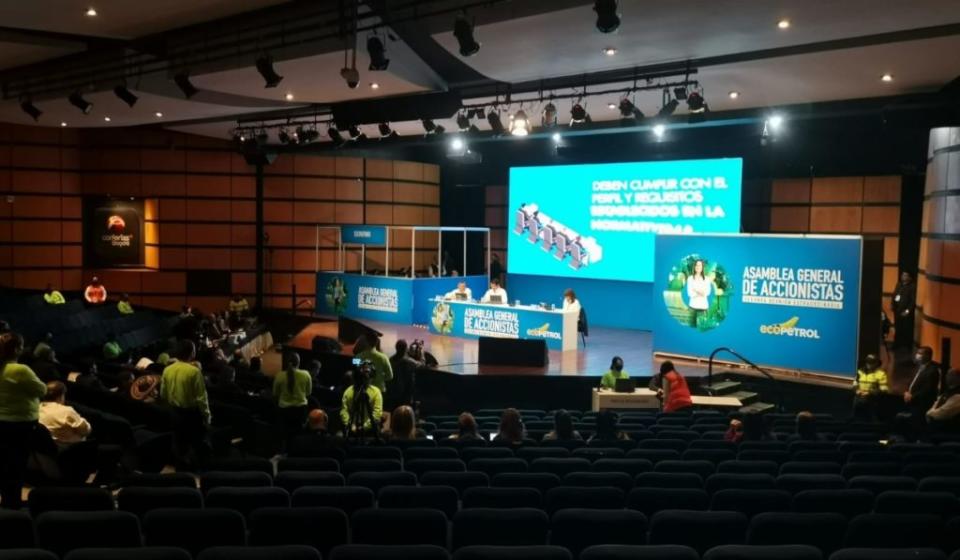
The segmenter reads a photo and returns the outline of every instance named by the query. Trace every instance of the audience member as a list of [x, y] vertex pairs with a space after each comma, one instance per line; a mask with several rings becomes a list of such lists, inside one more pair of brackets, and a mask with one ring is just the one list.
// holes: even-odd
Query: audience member
[[361, 437], [372, 434], [378, 434], [380, 422], [383, 412], [383, 397], [381, 391], [371, 383], [370, 377], [373, 371], [373, 365], [368, 361], [364, 361], [353, 372], [353, 384], [347, 387], [342, 396], [341, 415], [345, 434]]
[[914, 356], [915, 372], [903, 397], [907, 409], [907, 413], [915, 427], [919, 427], [924, 421], [926, 413], [933, 405], [937, 399], [939, 380], [939, 369], [937, 364], [932, 361], [934, 351], [928, 346], [923, 346], [918, 348]]
[[192, 341], [182, 339], [179, 343], [176, 355], [177, 360], [164, 369], [161, 382], [161, 398], [174, 412], [174, 428], [175, 452], [182, 465], [190, 466], [202, 461], [209, 452], [209, 443], [207, 439], [207, 431], [211, 423], [211, 413], [204, 378], [200, 370], [193, 362], [196, 355], [196, 347]]
[[61, 292], [55, 289], [52, 284], [48, 283], [44, 292], [43, 297], [46, 304], [51, 305], [62, 305], [66, 303], [65, 298]]
[[766, 424], [765, 419], [762, 415], [756, 412], [748, 412], [743, 416], [742, 423], [742, 441], [764, 441], [776, 439], [769, 430]]
[[618, 356], [614, 356], [611, 362], [610, 368], [608, 372], [604, 373], [601, 379], [601, 388], [613, 390], [616, 385], [616, 380], [621, 379], [629, 379], [628, 373], [624, 371], [624, 363], [622, 358]]
[[380, 350], [380, 340], [378, 336], [372, 334], [368, 334], [361, 337], [362, 341], [362, 350], [354, 355], [364, 361], [369, 361], [372, 365], [372, 374], [370, 380], [371, 385], [380, 390], [381, 394], [386, 393], [387, 383], [393, 379], [394, 375], [389, 357]]
[[543, 441], [582, 441], [583, 439], [579, 433], [574, 428], [573, 419], [569, 412], [561, 409], [555, 412], [554, 417], [554, 429], [543, 437]]
[[91, 424], [72, 407], [66, 405], [66, 386], [61, 381], [51, 381], [46, 384], [46, 393], [39, 406], [39, 423], [46, 427], [54, 441], [59, 445], [63, 446], [84, 441], [91, 434]]
[[795, 419], [796, 423], [796, 432], [788, 438], [791, 441], [822, 441], [823, 437], [819, 434], [817, 426], [817, 420], [814, 414], [809, 411], [802, 411], [797, 414]]
[[47, 332], [44, 336], [35, 346], [33, 350], [33, 358], [40, 358], [42, 354], [52, 349], [53, 337], [53, 333]]
[[948, 371], [944, 381], [944, 390], [926, 414], [927, 420], [931, 427], [937, 430], [957, 431], [960, 427], [960, 370], [953, 368]]
[[275, 376], [273, 383], [273, 395], [279, 408], [279, 419], [286, 439], [303, 429], [308, 412], [308, 397], [312, 392], [312, 379], [309, 373], [299, 368], [300, 364], [300, 355], [293, 351], [288, 351], [284, 356], [284, 369]]
[[616, 412], [608, 409], [600, 411], [596, 418], [596, 430], [594, 434], [588, 441], [588, 443], [601, 442], [612, 442], [629, 440], [630, 438], [626, 433], [618, 429], [618, 424], [619, 418]]
[[390, 400], [398, 404], [412, 404], [414, 400], [414, 389], [417, 368], [421, 366], [410, 354], [406, 339], [398, 339], [395, 345], [395, 354], [389, 358], [393, 375], [393, 379], [389, 389]]
[[110, 335], [108, 335], [108, 341], [103, 345], [102, 350], [103, 358], [107, 361], [113, 361], [117, 360], [121, 357], [123, 350], [119, 343]]
[[739, 443], [743, 438], [743, 422], [739, 419], [734, 418], [730, 420], [728, 428], [724, 435], [724, 440], [728, 442]]
[[238, 318], [246, 315], [249, 311], [249, 303], [241, 294], [234, 294], [228, 305], [228, 308], [231, 315]]
[[61, 366], [56, 358], [56, 354], [52, 347], [45, 343], [41, 342], [34, 351], [35, 358], [31, 366], [34, 371], [39, 378], [46, 383], [53, 381], [60, 381], [64, 379], [61, 370]]
[[406, 441], [425, 438], [425, 434], [416, 427], [416, 419], [414, 409], [407, 405], [403, 405], [396, 408], [391, 414], [389, 430], [385, 433], [387, 440], [400, 441]]
[[271, 379], [265, 375], [262, 369], [262, 360], [259, 356], [255, 356], [250, 359], [248, 368], [239, 368], [235, 367], [237, 382], [244, 390], [256, 393], [259, 393], [271, 386]]
[[123, 293], [120, 299], [117, 304], [117, 309], [120, 314], [125, 315], [129, 315], [134, 313], [133, 307], [129, 300], [129, 294]]
[[501, 417], [498, 432], [494, 439], [495, 442], [513, 445], [519, 445], [523, 443], [525, 438], [525, 430], [520, 412], [514, 408], [508, 408], [503, 411]]
[[88, 389], [99, 391], [108, 391], [109, 389], [105, 386], [100, 378], [98, 367], [96, 362], [91, 362], [90, 364], [80, 369], [80, 371], [74, 382], [78, 385]]
[[660, 371], [657, 377], [659, 387], [658, 392], [658, 397], [663, 401], [663, 412], [668, 413], [687, 409], [693, 406], [691, 394], [685, 378], [675, 369], [674, 364], [668, 360], [661, 364]]
[[329, 428], [329, 416], [323, 409], [315, 408], [308, 413], [306, 431], [292, 438], [287, 445], [287, 452], [289, 456], [298, 457], [311, 457], [322, 456], [326, 450], [341, 447], [344, 443], [342, 439], [334, 435]]
[[880, 368], [881, 364], [876, 355], [870, 354], [865, 357], [862, 369], [858, 369], [856, 379], [854, 383], [855, 390], [854, 411], [855, 416], [867, 420], [871, 420], [876, 418], [882, 396], [889, 393], [888, 379], [885, 371]]
[[453, 439], [466, 442], [485, 441], [479, 432], [477, 423], [475, 418], [470, 412], [462, 412], [458, 418], [458, 428], [456, 433], [450, 435], [448, 439]]
[[39, 401], [46, 393], [47, 387], [28, 366], [16, 363], [24, 347], [23, 338], [18, 334], [10, 332], [0, 334], [0, 403], [0, 507], [7, 509], [19, 509], [21, 505], [21, 493], [31, 446], [31, 438], [39, 416]]
[[98, 277], [94, 276], [92, 279], [90, 284], [85, 288], [84, 297], [88, 304], [97, 305], [104, 303], [107, 299], [107, 291], [100, 281]]

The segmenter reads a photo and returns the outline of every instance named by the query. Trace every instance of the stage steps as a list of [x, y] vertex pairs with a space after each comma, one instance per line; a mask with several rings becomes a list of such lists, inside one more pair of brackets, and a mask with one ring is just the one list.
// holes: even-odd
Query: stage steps
[[759, 393], [749, 390], [743, 386], [742, 382], [726, 379], [722, 379], [710, 384], [701, 386], [709, 395], [720, 396], [728, 396], [738, 398], [743, 405], [739, 410], [742, 413], [763, 413], [775, 411], [776, 405], [758, 400], [760, 397]]

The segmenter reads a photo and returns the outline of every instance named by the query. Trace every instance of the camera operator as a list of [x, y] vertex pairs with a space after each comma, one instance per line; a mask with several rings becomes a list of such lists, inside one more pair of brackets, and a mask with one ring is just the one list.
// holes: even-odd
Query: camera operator
[[383, 413], [383, 396], [381, 391], [371, 383], [371, 376], [374, 370], [373, 363], [368, 360], [361, 360], [359, 364], [354, 365], [353, 384], [344, 391], [342, 399], [341, 417], [344, 427], [344, 437], [354, 436], [362, 439], [365, 436], [379, 437], [380, 424]]

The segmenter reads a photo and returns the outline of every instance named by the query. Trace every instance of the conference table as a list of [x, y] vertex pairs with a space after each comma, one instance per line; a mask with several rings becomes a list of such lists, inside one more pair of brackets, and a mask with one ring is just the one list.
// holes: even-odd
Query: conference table
[[[645, 388], [636, 388], [633, 393], [621, 393], [606, 389], [595, 389], [592, 394], [592, 411], [599, 411], [604, 409], [625, 410], [659, 410], [660, 402], [655, 391]], [[734, 397], [724, 396], [714, 396], [692, 395], [691, 399], [696, 406], [719, 408], [739, 408], [743, 405], [740, 400]]]
[[539, 305], [493, 304], [438, 298], [431, 299], [432, 309], [428, 325], [431, 332], [438, 335], [468, 338], [491, 337], [519, 339], [543, 339], [550, 350], [577, 350], [577, 331], [578, 313], [574, 311], [564, 311]]

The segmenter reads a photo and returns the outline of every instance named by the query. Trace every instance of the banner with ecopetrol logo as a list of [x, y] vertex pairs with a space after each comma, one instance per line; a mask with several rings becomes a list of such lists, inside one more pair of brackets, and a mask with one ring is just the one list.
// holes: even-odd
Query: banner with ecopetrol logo
[[86, 266], [98, 268], [129, 267], [144, 267], [144, 252], [143, 219], [144, 205], [142, 200], [118, 200], [106, 198], [85, 198], [83, 202], [84, 259]]
[[316, 301], [317, 314], [326, 315], [343, 315], [351, 318], [404, 323], [411, 323], [413, 302], [411, 283], [410, 279], [329, 272], [322, 272], [317, 274]]
[[695, 235], [666, 235], [657, 237], [655, 250], [654, 317], [654, 352], [706, 357], [717, 347], [730, 347], [758, 364], [846, 376], [855, 376], [857, 358], [862, 238], [849, 236]]
[[545, 340], [548, 348], [562, 351], [563, 334], [563, 316], [560, 312], [541, 310], [536, 308], [466, 303], [453, 301], [435, 301], [429, 323], [430, 331], [439, 334], [469, 338], [486, 337], [540, 339]]

